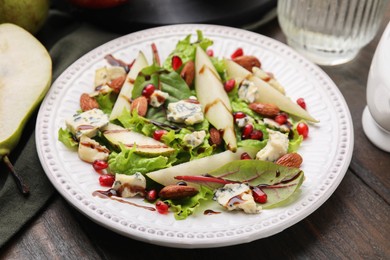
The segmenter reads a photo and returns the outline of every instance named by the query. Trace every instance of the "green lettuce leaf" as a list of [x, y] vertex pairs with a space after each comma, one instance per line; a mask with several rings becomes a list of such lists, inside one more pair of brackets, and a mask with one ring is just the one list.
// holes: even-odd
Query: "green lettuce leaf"
[[78, 142], [74, 139], [72, 134], [68, 129], [64, 129], [60, 128], [58, 131], [58, 140], [62, 142], [65, 146], [71, 149], [78, 147]]
[[133, 148], [129, 149], [121, 145], [120, 147], [121, 151], [119, 153], [115, 152], [111, 153], [108, 160], [110, 171], [114, 173], [118, 173], [131, 175], [136, 172], [145, 173], [172, 166], [171, 165], [170, 158], [164, 156], [150, 157], [145, 157], [136, 153], [135, 150], [135, 145]]
[[303, 140], [303, 136], [299, 135], [298, 131], [297, 131], [296, 127], [298, 123], [295, 123], [293, 126], [292, 131], [292, 135], [290, 132], [290, 136], [292, 136], [289, 141], [288, 153], [290, 153], [297, 152]]
[[99, 107], [104, 113], [109, 114], [110, 114], [115, 103], [117, 97], [118, 96], [112, 93], [107, 93], [109, 94], [100, 94], [97, 96], [95, 98], [99, 105]]
[[170, 206], [170, 210], [174, 212], [174, 216], [176, 220], [183, 220], [194, 213], [196, 209], [200, 206], [202, 200], [203, 201], [210, 201], [213, 197], [213, 191], [210, 189], [206, 187], [202, 186], [200, 186], [198, 194], [192, 197], [190, 197], [178, 200], [167, 200], [163, 201], [165, 202]]
[[164, 68], [170, 71], [172, 71], [172, 67], [171, 62], [173, 56], [179, 56], [184, 64], [191, 60], [195, 60], [196, 48], [199, 45], [203, 50], [207, 50], [207, 48], [213, 44], [213, 41], [207, 38], [204, 38], [202, 31], [198, 30], [197, 31], [197, 39], [195, 42], [191, 42], [191, 35], [189, 35], [182, 40], [181, 40], [177, 43], [176, 47], [167, 58], [164, 62], [163, 65]]

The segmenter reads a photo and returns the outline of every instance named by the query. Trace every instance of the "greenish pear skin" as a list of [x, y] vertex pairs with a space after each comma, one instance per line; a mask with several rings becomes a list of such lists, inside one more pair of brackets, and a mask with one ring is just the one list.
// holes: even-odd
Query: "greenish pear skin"
[[50, 0], [0, 0], [0, 23], [12, 23], [18, 25], [33, 34], [35, 34], [43, 25], [47, 18], [50, 4]]
[[0, 58], [0, 131], [0, 159], [5, 161], [4, 157], [8, 156], [18, 143], [21, 137], [25, 125], [44, 97], [51, 84], [52, 72], [52, 64], [50, 55], [42, 44], [31, 34], [22, 28], [13, 24], [5, 23], [0, 25]]

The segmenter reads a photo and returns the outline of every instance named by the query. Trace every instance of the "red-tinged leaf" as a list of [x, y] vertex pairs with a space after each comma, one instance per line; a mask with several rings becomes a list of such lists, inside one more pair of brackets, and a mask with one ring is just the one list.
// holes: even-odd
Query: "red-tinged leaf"
[[260, 187], [267, 195], [267, 202], [261, 206], [265, 209], [275, 207], [288, 202], [298, 194], [298, 191], [304, 179], [304, 173], [298, 168], [285, 167], [271, 162], [255, 160], [238, 160], [229, 163], [207, 174], [216, 178], [231, 182], [245, 182], [254, 187]]
[[151, 48], [152, 48], [153, 58], [153, 63], [159, 66], [161, 66], [160, 58], [159, 55], [158, 50], [155, 44], [156, 43], [152, 43]]

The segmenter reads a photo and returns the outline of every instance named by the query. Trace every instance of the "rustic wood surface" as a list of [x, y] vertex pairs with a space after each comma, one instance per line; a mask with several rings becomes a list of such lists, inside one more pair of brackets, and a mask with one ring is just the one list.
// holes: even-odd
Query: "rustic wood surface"
[[[324, 71], [332, 78], [344, 96], [351, 112], [354, 128], [355, 143], [352, 161], [343, 181], [331, 197], [317, 210], [309, 216], [295, 225], [276, 235], [249, 243], [229, 247], [206, 249], [183, 249], [167, 248], [144, 243], [124, 237], [96, 224], [73, 208], [57, 193], [50, 202], [29, 225], [16, 235], [0, 252], [0, 259], [150, 259], [157, 258], [175, 259], [244, 258], [249, 259], [276, 258], [341, 259], [390, 259], [390, 154], [380, 150], [370, 143], [363, 132], [361, 120], [363, 110], [366, 104], [366, 85], [370, 64], [381, 34], [390, 18], [390, 7], [386, 12], [386, 18], [382, 25], [378, 35], [369, 45], [364, 48], [356, 59], [346, 64], [332, 67], [323, 67]], [[285, 43], [285, 38], [280, 29], [277, 20], [274, 19], [256, 31]]]

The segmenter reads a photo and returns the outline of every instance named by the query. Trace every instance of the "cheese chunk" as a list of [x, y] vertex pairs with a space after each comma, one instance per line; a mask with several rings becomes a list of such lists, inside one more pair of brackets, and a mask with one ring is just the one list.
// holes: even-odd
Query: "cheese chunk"
[[189, 146], [196, 147], [202, 144], [206, 136], [206, 132], [203, 130], [199, 131], [196, 131], [190, 134], [186, 134], [183, 139], [184, 142]]
[[78, 149], [78, 154], [80, 159], [86, 162], [92, 163], [96, 160], [107, 160], [110, 152], [106, 147], [99, 144], [99, 143], [92, 139], [86, 136], [81, 136]]
[[244, 101], [249, 103], [253, 103], [255, 101], [259, 91], [257, 87], [256, 87], [254, 83], [248, 80], [244, 80], [241, 84], [238, 90], [238, 94], [239, 98], [240, 99]]
[[65, 122], [67, 127], [76, 137], [78, 140], [83, 135], [90, 137], [94, 137], [99, 129], [100, 128], [106, 126], [109, 122], [108, 116], [100, 109], [92, 109], [82, 113], [76, 114], [69, 118]]
[[165, 92], [159, 90], [155, 90], [150, 97], [150, 99], [149, 104], [154, 107], [159, 107], [164, 104], [165, 100], [169, 97], [169, 94]]
[[251, 189], [248, 184], [242, 183], [233, 183], [231, 184], [226, 184], [224, 187], [217, 189], [214, 195], [214, 199], [221, 205], [229, 210], [229, 211], [234, 210], [242, 210], [246, 213], [252, 214], [259, 213], [262, 209], [262, 207], [257, 205], [253, 198]]
[[259, 151], [256, 155], [256, 159], [266, 161], [274, 161], [276, 160], [287, 153], [289, 144], [288, 136], [287, 135], [280, 132], [268, 129], [269, 137], [269, 139], [265, 147]]
[[116, 190], [119, 196], [122, 197], [133, 197], [137, 195], [138, 194], [144, 195], [145, 194], [146, 184], [146, 180], [144, 176], [140, 173], [138, 172], [132, 175], [120, 174], [115, 174], [115, 180], [113, 184], [112, 189]]
[[195, 101], [188, 101], [182, 100], [177, 102], [173, 102], [168, 105], [168, 110], [167, 119], [172, 122], [180, 123], [184, 123], [187, 125], [194, 125], [194, 124], [202, 122], [204, 120], [204, 116], [202, 111], [201, 104]]

